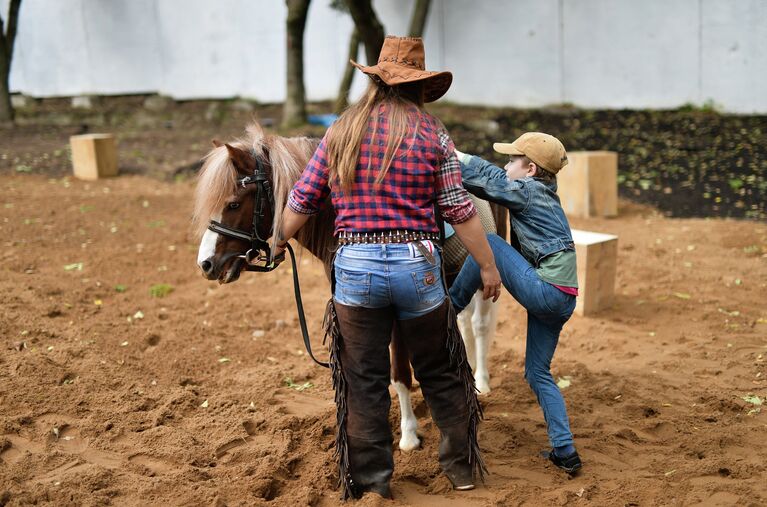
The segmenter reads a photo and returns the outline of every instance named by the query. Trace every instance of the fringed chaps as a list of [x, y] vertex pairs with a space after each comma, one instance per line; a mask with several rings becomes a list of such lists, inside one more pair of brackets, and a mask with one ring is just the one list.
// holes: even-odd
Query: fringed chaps
[[335, 392], [335, 401], [337, 412], [335, 451], [335, 456], [338, 462], [339, 472], [339, 487], [341, 491], [341, 499], [345, 500], [353, 497], [354, 486], [349, 469], [349, 457], [346, 427], [347, 410], [346, 399], [346, 382], [343, 372], [340, 358], [341, 352], [342, 338], [332, 297], [327, 304], [323, 325], [325, 332], [324, 340], [329, 339], [328, 345], [330, 354], [330, 365], [332, 377], [332, 385]]
[[482, 410], [478, 400], [473, 377], [459, 330], [455, 313], [449, 300], [445, 299], [442, 304], [431, 312], [422, 316], [397, 322], [409, 352], [415, 374], [435, 422], [441, 433], [440, 454], [440, 465], [456, 487], [456, 481], [461, 482], [460, 486], [469, 485], [475, 476], [484, 481], [486, 470], [477, 441], [478, 424], [482, 417]]
[[478, 426], [483, 417], [483, 411], [478, 399], [474, 378], [467, 356], [464, 343], [458, 326], [457, 315], [448, 297], [446, 303], [448, 307], [447, 316], [447, 338], [446, 343], [451, 363], [457, 370], [461, 381], [464, 387], [469, 411], [469, 423], [468, 434], [470, 455], [469, 459], [473, 471], [480, 479], [484, 483], [487, 471], [478, 442]]

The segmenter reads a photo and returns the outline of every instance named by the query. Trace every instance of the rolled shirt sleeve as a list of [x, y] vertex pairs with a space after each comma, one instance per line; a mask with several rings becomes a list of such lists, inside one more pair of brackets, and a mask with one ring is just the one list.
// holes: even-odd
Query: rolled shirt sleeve
[[442, 153], [442, 159], [435, 175], [437, 200], [443, 219], [450, 224], [460, 224], [472, 218], [477, 212], [476, 208], [470, 198], [468, 193], [463, 186], [461, 176], [460, 163], [454, 151], [454, 145], [446, 131], [440, 129], [438, 136]]
[[309, 215], [318, 213], [326, 199], [330, 191], [328, 183], [329, 179], [329, 171], [326, 154], [326, 135], [320, 143], [299, 179], [290, 192], [287, 205], [293, 211], [300, 214]]

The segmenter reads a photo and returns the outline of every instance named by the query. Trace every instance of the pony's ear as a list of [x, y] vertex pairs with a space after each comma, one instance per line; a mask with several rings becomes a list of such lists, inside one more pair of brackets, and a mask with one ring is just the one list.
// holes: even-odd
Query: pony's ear
[[221, 142], [216, 139], [213, 139], [212, 142], [213, 146], [216, 148], [222, 147], [223, 145]]
[[234, 147], [227, 143], [224, 146], [228, 149], [229, 156], [238, 172], [247, 175], [251, 174], [253, 171], [248, 168], [252, 162], [251, 158], [244, 150]]

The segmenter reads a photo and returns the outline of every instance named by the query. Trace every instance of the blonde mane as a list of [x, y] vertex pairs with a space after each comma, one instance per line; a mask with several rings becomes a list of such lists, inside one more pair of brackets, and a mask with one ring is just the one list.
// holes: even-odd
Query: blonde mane
[[[275, 202], [274, 230], [280, 230], [282, 223], [284, 210], [290, 190], [301, 175], [318, 144], [318, 140], [304, 137], [285, 138], [274, 135], [267, 135], [259, 124], [253, 123], [247, 126], [245, 136], [228, 143], [232, 146], [264, 158], [268, 155], [271, 168]], [[220, 213], [228, 201], [233, 198], [236, 188], [237, 172], [224, 145], [211, 150], [203, 159], [203, 164], [198, 176], [192, 222], [194, 230], [198, 236], [202, 236], [208, 226], [210, 219]], [[327, 265], [332, 257], [332, 248], [335, 244], [333, 233], [333, 226], [335, 215], [331, 207], [326, 205], [324, 211], [312, 218], [299, 232], [295, 239]]]

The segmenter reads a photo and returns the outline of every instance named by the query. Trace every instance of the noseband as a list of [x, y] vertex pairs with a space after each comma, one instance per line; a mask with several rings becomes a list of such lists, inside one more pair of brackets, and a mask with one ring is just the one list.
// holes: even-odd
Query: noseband
[[251, 231], [248, 232], [225, 225], [215, 220], [211, 220], [208, 229], [224, 236], [249, 242], [252, 247], [246, 252], [235, 257], [246, 260], [244, 269], [248, 271], [269, 272], [276, 268], [271, 257], [271, 245], [259, 234], [258, 227], [265, 215], [265, 206], [269, 206], [272, 218], [275, 211], [273, 191], [261, 158], [253, 152], [256, 164], [256, 169], [254, 174], [237, 180], [237, 185], [245, 188], [251, 184], [255, 184], [256, 188]]

